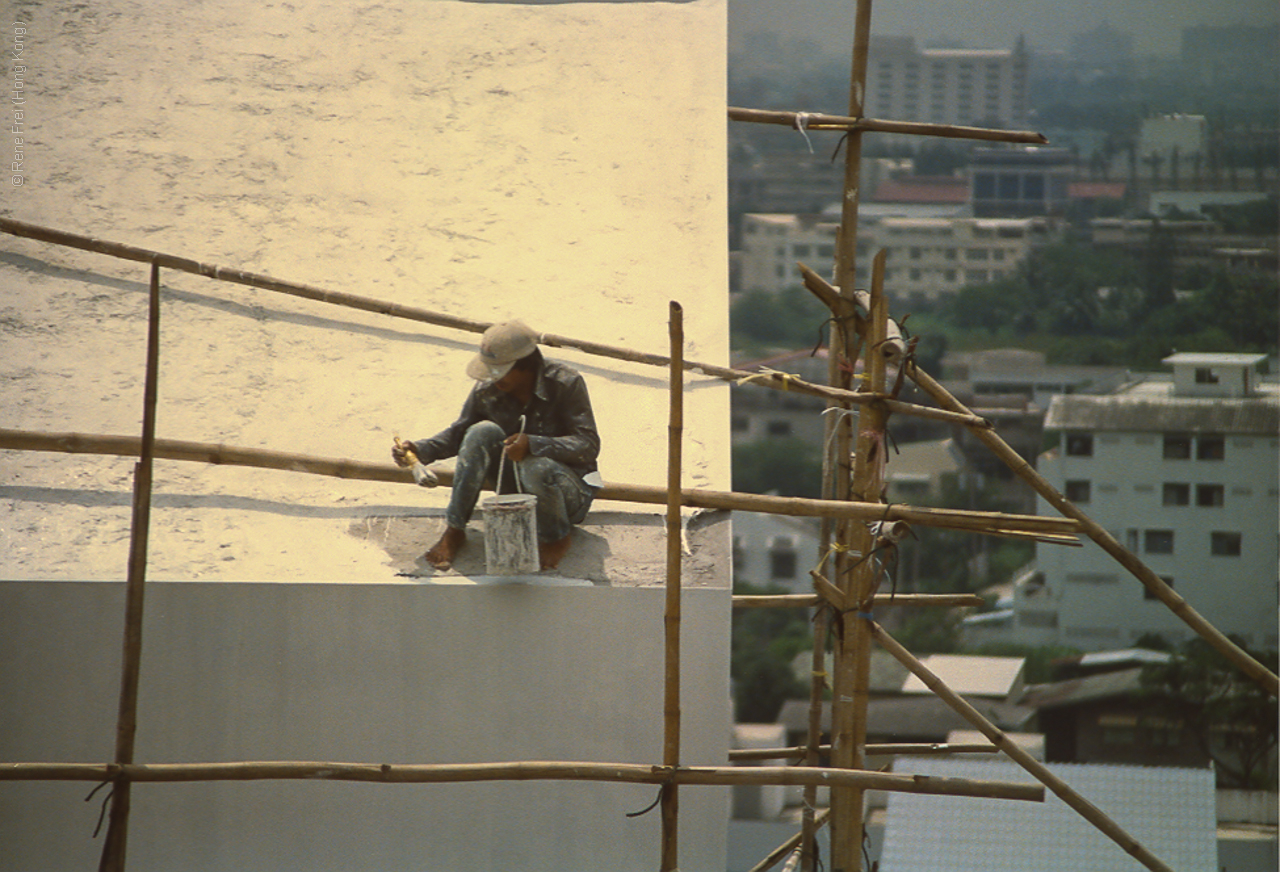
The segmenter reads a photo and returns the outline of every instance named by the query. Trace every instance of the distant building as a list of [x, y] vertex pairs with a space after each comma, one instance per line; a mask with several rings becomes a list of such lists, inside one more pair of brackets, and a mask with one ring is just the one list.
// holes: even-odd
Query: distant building
[[[1280, 512], [1280, 489], [1277, 484], [1280, 449], [1280, 388], [1262, 381], [1258, 371], [1265, 355], [1182, 353], [1166, 358], [1174, 377], [1150, 378], [1103, 396], [1067, 395], [1053, 399], [1044, 427], [1054, 435], [1054, 447], [1039, 459], [1038, 471], [1158, 574], [1219, 630], [1240, 635], [1251, 647], [1277, 647], [1277, 517]], [[966, 642], [1004, 640], [1033, 644], [1063, 644], [1087, 650], [1128, 646], [1144, 634], [1157, 633], [1176, 643], [1191, 637], [1190, 629], [1099, 548], [1088, 542], [1084, 548], [1038, 545], [1036, 565], [1016, 581], [1010, 608], [974, 617], [966, 626]], [[1053, 513], [1042, 501], [1041, 513]]]
[[918, 49], [912, 36], [872, 36], [869, 44], [865, 114], [876, 118], [998, 128], [1022, 128], [1026, 126], [1028, 112], [1027, 95], [1028, 53], [1021, 39], [1012, 50], [990, 49]]
[[1055, 216], [1063, 214], [1068, 202], [1069, 184], [1075, 177], [1074, 158], [1068, 149], [1031, 146], [977, 148], [973, 151], [970, 171], [972, 183], [970, 200], [973, 215], [982, 218], [1003, 217]]
[[814, 585], [808, 571], [816, 567], [821, 556], [819, 519], [743, 512], [734, 514], [733, 533], [733, 579], [735, 583], [747, 583], [757, 587], [781, 587], [793, 593], [811, 593]]
[[[912, 218], [891, 216], [865, 222], [859, 231], [857, 279], [861, 283], [869, 280], [872, 254], [883, 248], [887, 251], [886, 290], [895, 300], [906, 304], [937, 299], [970, 284], [990, 282], [1011, 275], [1036, 247], [1051, 240], [1055, 225], [1040, 218], [980, 218], [958, 217]], [[812, 215], [748, 214], [743, 216], [743, 241], [739, 266], [740, 290], [780, 291], [802, 285], [799, 261], [828, 278], [834, 261], [837, 220]]]

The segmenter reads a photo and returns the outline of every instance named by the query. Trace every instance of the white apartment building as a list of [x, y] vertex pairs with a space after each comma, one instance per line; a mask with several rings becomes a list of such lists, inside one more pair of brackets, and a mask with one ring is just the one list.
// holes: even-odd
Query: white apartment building
[[1013, 50], [989, 49], [918, 49], [912, 37], [873, 37], [869, 46], [865, 114], [883, 119], [1022, 129], [1027, 123], [1027, 82], [1029, 54], [1021, 40]]
[[[858, 282], [868, 282], [872, 254], [882, 248], [887, 249], [886, 290], [898, 301], [935, 300], [966, 285], [995, 281], [1010, 275], [1035, 247], [1049, 240], [1054, 225], [1044, 218], [926, 218], [886, 217], [859, 227]], [[743, 217], [743, 248], [740, 263], [741, 289], [779, 291], [803, 283], [797, 263], [801, 261], [821, 274], [829, 275], [833, 264], [837, 223], [815, 216], [749, 213]]]
[[[1195, 610], [1225, 633], [1240, 635], [1250, 647], [1271, 648], [1277, 646], [1277, 518], [1280, 511], [1277, 482], [1280, 447], [1280, 387], [1261, 383], [1257, 370], [1265, 355], [1180, 353], [1167, 358], [1174, 378], [1150, 378], [1104, 396], [1066, 395], [1053, 399], [1044, 427], [1057, 434], [1057, 445], [1039, 459], [1038, 470], [1174, 588]], [[966, 628], [967, 643], [999, 639], [1035, 644], [1064, 644], [1087, 650], [1127, 647], [1145, 633], [1158, 633], [1173, 642], [1189, 639], [1192, 631], [1101, 549], [1088, 540], [1083, 548], [1039, 545], [1035, 570], [1018, 580], [1010, 608], [973, 619]], [[1054, 512], [1042, 502], [1042, 514]]]

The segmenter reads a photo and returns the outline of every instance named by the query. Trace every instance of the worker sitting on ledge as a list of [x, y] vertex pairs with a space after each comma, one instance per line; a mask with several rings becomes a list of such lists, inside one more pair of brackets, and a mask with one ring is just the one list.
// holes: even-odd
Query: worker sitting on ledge
[[[436, 480], [424, 465], [453, 456], [458, 457], [443, 536], [423, 556], [435, 569], [446, 570], [466, 541], [466, 529], [484, 484], [489, 483], [503, 493], [514, 493], [516, 480], [525, 492], [535, 495], [540, 564], [543, 569], [555, 568], [569, 550], [572, 526], [583, 521], [601, 482], [596, 468], [600, 442], [585, 382], [578, 372], [561, 363], [544, 359], [538, 348], [538, 335], [519, 320], [493, 325], [482, 336], [478, 353], [465, 370], [476, 382], [455, 423], [428, 439], [399, 443], [392, 451], [393, 458], [400, 466], [414, 466], [411, 450], [423, 466], [415, 467], [418, 484], [434, 487]], [[496, 482], [498, 470], [505, 466], [504, 481]]]

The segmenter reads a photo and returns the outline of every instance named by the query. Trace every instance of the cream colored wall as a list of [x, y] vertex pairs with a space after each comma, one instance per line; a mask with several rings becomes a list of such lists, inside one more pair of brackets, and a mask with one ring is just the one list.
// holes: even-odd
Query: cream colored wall
[[[662, 589], [507, 586], [335, 585], [175, 582], [148, 585], [136, 757], [138, 763], [290, 760], [403, 764], [549, 760], [662, 763]], [[585, 782], [514, 782], [438, 785], [266, 781], [245, 783], [136, 784], [127, 858], [130, 870], [451, 870], [652, 870], [659, 857], [659, 815], [627, 818], [657, 797], [657, 787]], [[0, 586], [0, 698], [7, 701], [0, 737], [0, 761], [107, 762], [113, 754], [124, 588], [112, 583], [10, 582]], [[90, 869], [102, 846], [91, 838], [100, 804], [82, 802], [93, 784], [0, 782], [0, 871]], [[728, 590], [687, 590], [683, 607], [682, 763], [724, 766], [729, 739]], [[680, 792], [681, 869], [723, 871], [730, 788], [685, 787]]]
[[[121, 0], [110, 7], [37, 5], [29, 8], [28, 182], [6, 192], [2, 210], [10, 218], [479, 321], [522, 318], [539, 331], [666, 355], [669, 301], [684, 305], [687, 358], [728, 365], [726, 192], [725, 1], [521, 4], [399, 0], [375, 5], [320, 0], [266, 6], [241, 0]], [[472, 384], [463, 372], [479, 336], [165, 271], [158, 420], [159, 437], [388, 462], [392, 436], [425, 438], [452, 421]], [[0, 240], [0, 316], [8, 326], [0, 351], [0, 400], [7, 428], [137, 435], [141, 421], [147, 272], [143, 265], [4, 236]], [[151, 577], [365, 581], [394, 579], [376, 545], [346, 535], [347, 525], [373, 506], [390, 515], [443, 507], [447, 494], [291, 474], [159, 463]], [[0, 480], [21, 483], [22, 491], [0, 491], [13, 522], [0, 529], [0, 578], [119, 579], [126, 565], [132, 462], [0, 451]], [[601, 471], [609, 482], [666, 484], [667, 370], [552, 349], [586, 376], [602, 436]], [[691, 377], [685, 411], [685, 484], [729, 488], [728, 385]]]

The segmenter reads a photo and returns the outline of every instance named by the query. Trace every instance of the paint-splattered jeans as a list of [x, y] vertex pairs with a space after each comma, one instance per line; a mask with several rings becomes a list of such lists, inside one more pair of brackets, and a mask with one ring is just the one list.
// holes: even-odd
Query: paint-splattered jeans
[[517, 464], [509, 461], [500, 464], [500, 454], [506, 434], [496, 423], [485, 421], [472, 425], [464, 435], [457, 457], [451, 496], [446, 513], [446, 524], [457, 529], [466, 529], [485, 483], [494, 483], [500, 465], [505, 467], [500, 493], [516, 493], [519, 481], [519, 491], [537, 496], [536, 514], [538, 538], [544, 542], [558, 541], [569, 535], [573, 525], [580, 523], [589, 511], [595, 491], [568, 467], [552, 459], [529, 455]]

